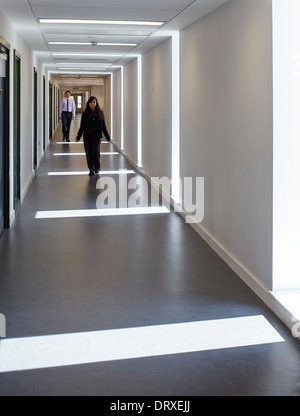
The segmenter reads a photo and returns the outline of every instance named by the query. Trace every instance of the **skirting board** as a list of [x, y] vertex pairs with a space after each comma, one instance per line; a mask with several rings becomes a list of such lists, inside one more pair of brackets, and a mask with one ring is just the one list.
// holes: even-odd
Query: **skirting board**
[[[276, 298], [269, 289], [268, 289], [250, 272], [219, 242], [203, 227], [201, 223], [193, 223], [192, 218], [189, 224], [197, 233], [219, 256], [242, 280], [247, 285], [291, 331], [295, 323], [295, 319], [291, 312], [282, 304]], [[139, 167], [135, 161], [115, 143], [113, 143], [117, 150], [132, 164], [135, 169], [151, 183], [151, 179], [149, 175]], [[168, 195], [162, 195], [166, 200], [170, 200], [170, 205], [173, 207], [178, 206], [172, 198]], [[184, 218], [189, 215], [187, 213], [177, 208], [176, 212]], [[156, 185], [152, 180], [152, 184]]]
[[290, 330], [295, 323], [293, 319], [293, 315], [273, 296], [272, 292], [263, 286], [254, 275], [247, 270], [243, 265], [216, 240], [208, 232], [201, 224], [195, 224], [191, 223], [190, 225], [199, 235], [222, 259], [243, 281], [277, 316]]
[[[32, 172], [32, 173], [26, 184], [24, 189], [21, 195], [21, 204], [22, 204], [27, 193], [33, 180], [35, 176], [35, 172]], [[16, 218], [16, 211], [14, 210], [13, 209], [10, 213], [10, 228], [12, 227]]]

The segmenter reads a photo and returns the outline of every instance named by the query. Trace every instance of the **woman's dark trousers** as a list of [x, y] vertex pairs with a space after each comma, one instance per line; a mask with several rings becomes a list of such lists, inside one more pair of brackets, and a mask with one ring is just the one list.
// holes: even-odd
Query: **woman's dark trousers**
[[84, 142], [85, 149], [87, 161], [88, 169], [89, 167], [90, 172], [96, 172], [100, 170], [100, 151], [101, 139], [85, 139]]

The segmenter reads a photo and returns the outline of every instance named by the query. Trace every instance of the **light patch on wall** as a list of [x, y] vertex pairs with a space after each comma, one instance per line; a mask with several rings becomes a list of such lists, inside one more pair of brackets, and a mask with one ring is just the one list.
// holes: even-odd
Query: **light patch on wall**
[[142, 167], [142, 55], [137, 56], [138, 70], [138, 118], [137, 120], [138, 124], [137, 128], [138, 134], [138, 147], [137, 151], [138, 159], [138, 163], [137, 163], [139, 167]]
[[121, 148], [123, 151], [124, 147], [124, 68], [123, 66], [120, 68], [121, 72]]
[[111, 84], [111, 92], [110, 96], [111, 100], [111, 106], [110, 110], [111, 120], [111, 137], [114, 138], [114, 132], [113, 125], [114, 121], [113, 112], [113, 108], [114, 102], [113, 97], [114, 79], [114, 75], [112, 72], [110, 76]]
[[176, 203], [180, 203], [181, 198], [180, 195], [180, 127], [180, 36], [179, 32], [172, 36], [172, 197]]

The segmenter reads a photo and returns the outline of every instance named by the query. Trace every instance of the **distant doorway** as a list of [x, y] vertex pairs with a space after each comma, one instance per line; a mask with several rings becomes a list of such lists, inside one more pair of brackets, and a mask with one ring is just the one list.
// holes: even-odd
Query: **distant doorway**
[[72, 95], [75, 101], [76, 107], [76, 112], [78, 113], [82, 113], [84, 110], [84, 94], [82, 93], [72, 93]]

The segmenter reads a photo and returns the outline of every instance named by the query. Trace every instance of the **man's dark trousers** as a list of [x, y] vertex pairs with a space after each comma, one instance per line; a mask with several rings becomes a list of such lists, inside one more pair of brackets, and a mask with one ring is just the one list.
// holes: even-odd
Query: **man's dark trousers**
[[62, 112], [62, 127], [63, 139], [67, 140], [67, 141], [71, 140], [69, 139], [70, 133], [70, 129], [73, 115], [72, 112]]

